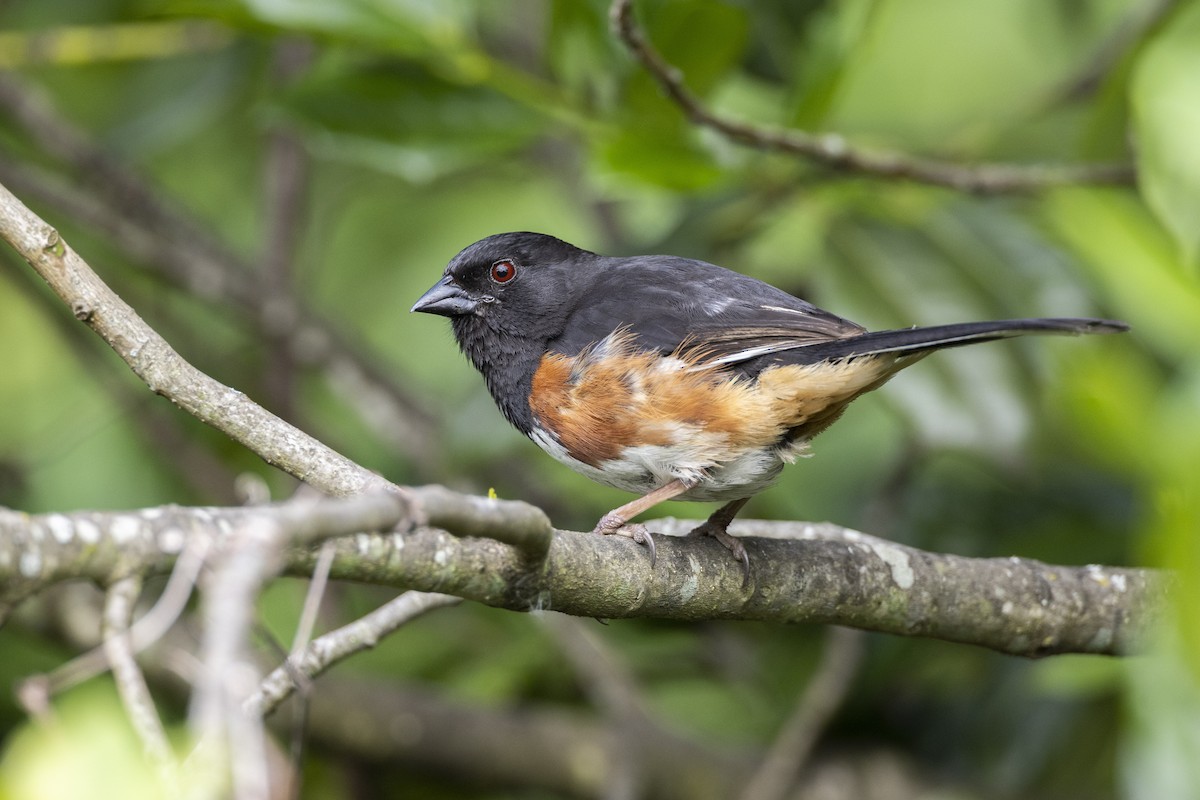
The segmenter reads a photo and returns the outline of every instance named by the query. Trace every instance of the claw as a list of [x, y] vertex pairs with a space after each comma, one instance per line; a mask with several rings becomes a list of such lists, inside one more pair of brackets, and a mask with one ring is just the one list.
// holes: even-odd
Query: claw
[[600, 519], [593, 532], [602, 535], [616, 535], [625, 536], [640, 545], [647, 547], [649, 551], [651, 570], [656, 566], [656, 548], [653, 538], [643, 525], [635, 523], [628, 523], [620, 515], [610, 512]]
[[688, 536], [700, 536], [704, 535], [713, 537], [732, 553], [733, 557], [741, 563], [743, 570], [742, 589], [748, 587], [750, 583], [750, 562], [748, 554], [740, 539], [730, 534], [721, 527], [710, 520], [689, 532]]
[[750, 565], [748, 553], [740, 540], [727, 532], [727, 527], [739, 511], [750, 498], [746, 497], [731, 501], [717, 510], [702, 524], [690, 532], [689, 536], [709, 535], [715, 538], [735, 556], [742, 564], [743, 572], [742, 588], [745, 589], [750, 584]]
[[656, 546], [650, 533], [641, 525], [632, 526], [631, 537], [633, 541], [648, 548], [650, 557], [650, 568], [653, 570], [656, 564]]

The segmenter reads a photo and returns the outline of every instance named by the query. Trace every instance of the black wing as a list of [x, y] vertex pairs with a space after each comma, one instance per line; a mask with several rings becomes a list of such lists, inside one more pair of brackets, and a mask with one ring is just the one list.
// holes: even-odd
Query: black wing
[[863, 334], [866, 329], [760, 281], [708, 263], [669, 256], [648, 256], [629, 259], [599, 258], [590, 266], [588, 275], [575, 276], [588, 287], [570, 314], [565, 331], [549, 345], [552, 351], [572, 356], [620, 329], [637, 335], [637, 346], [666, 353], [687, 352], [709, 364], [738, 365], [766, 355]]

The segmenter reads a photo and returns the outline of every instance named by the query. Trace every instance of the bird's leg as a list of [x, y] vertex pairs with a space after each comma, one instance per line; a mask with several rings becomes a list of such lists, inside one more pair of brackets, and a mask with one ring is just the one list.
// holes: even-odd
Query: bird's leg
[[736, 515], [751, 497], [744, 497], [732, 501], [722, 506], [710, 515], [706, 522], [691, 531], [688, 536], [708, 535], [713, 537], [725, 547], [742, 563], [744, 575], [743, 588], [749, 583], [750, 571], [749, 558], [742, 541], [727, 532], [727, 527]]
[[594, 529], [595, 533], [606, 535], [618, 534], [630, 537], [634, 541], [649, 548], [652, 569], [656, 560], [656, 550], [653, 540], [645, 527], [639, 524], [628, 524], [631, 519], [660, 503], [678, 496], [689, 490], [695, 484], [677, 479], [607, 513], [599, 521]]

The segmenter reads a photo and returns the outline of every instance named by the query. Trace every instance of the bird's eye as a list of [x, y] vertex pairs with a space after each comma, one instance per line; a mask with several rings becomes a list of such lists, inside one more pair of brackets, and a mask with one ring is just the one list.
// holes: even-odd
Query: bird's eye
[[516, 265], [511, 261], [506, 259], [497, 261], [492, 265], [490, 272], [490, 276], [493, 281], [498, 284], [504, 284], [509, 282], [516, 277], [517, 272]]

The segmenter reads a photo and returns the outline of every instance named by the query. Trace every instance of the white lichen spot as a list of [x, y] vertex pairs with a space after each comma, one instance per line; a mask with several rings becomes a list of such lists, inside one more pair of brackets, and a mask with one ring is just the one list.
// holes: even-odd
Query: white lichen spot
[[65, 516], [61, 514], [50, 514], [45, 519], [46, 525], [54, 539], [61, 544], [67, 544], [72, 538], [74, 530], [70, 520]]
[[1127, 587], [1126, 575], [1118, 573], [1110, 576], [1112, 585], [1118, 592], [1125, 592]]
[[42, 562], [41, 555], [39, 551], [35, 549], [29, 549], [22, 552], [19, 562], [19, 570], [22, 576], [29, 578], [34, 578], [38, 576], [41, 570]]
[[871, 548], [879, 558], [885, 562], [890, 568], [893, 581], [902, 589], [910, 589], [914, 583], [914, 576], [907, 553], [900, 548], [884, 542], [876, 542], [871, 544]]
[[698, 574], [700, 570], [700, 565], [694, 554], [688, 553], [689, 573], [680, 586], [680, 597], [683, 602], [689, 602], [696, 594], [698, 590]]
[[1101, 566], [1096, 564], [1090, 564], [1086, 566], [1087, 575], [1090, 579], [1100, 585], [1106, 587], [1110, 585], [1109, 577]]
[[90, 545], [96, 544], [101, 539], [101, 532], [98, 526], [89, 519], [80, 519], [75, 523], [75, 528], [78, 539], [85, 544]]
[[859, 541], [864, 537], [861, 533], [855, 530], [846, 528], [843, 532], [843, 536], [846, 541], [855, 542]]
[[161, 551], [166, 554], [177, 554], [182, 551], [186, 540], [186, 537], [183, 531], [176, 527], [172, 527], [166, 529], [159, 533], [158, 538], [158, 546]]
[[1002, 614], [1007, 615], [1011, 614], [1014, 608], [1014, 604], [1010, 601], [1005, 601], [1002, 606], [1001, 609]]
[[149, 508], [141, 510], [142, 517], [148, 520], [154, 520], [160, 518], [164, 513], [161, 508]]
[[127, 516], [120, 516], [115, 519], [110, 528], [110, 535], [116, 545], [124, 544], [132, 541], [138, 534], [140, 527], [136, 520]]
[[450, 557], [450, 551], [444, 548], [439, 548], [435, 551], [434, 558], [434, 562], [439, 566], [444, 566], [449, 563]]
[[370, 551], [371, 537], [365, 533], [358, 533], [354, 538], [356, 549], [359, 555], [364, 556], [368, 555]]

